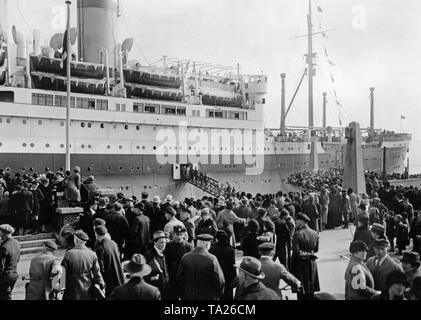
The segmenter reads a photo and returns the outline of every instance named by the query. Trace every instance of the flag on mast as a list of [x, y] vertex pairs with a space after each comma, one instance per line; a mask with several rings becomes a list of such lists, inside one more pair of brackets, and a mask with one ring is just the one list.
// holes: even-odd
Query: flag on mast
[[323, 12], [322, 8], [319, 6], [317, 6], [318, 13], [319, 12]]
[[67, 69], [65, 67], [67, 64], [68, 53], [67, 42], [67, 29], [64, 34], [63, 41], [63, 50], [60, 65], [60, 67], [64, 69], [63, 72], [63, 73], [66, 77], [67, 73]]
[[406, 120], [406, 117], [403, 115], [401, 115], [401, 120]]

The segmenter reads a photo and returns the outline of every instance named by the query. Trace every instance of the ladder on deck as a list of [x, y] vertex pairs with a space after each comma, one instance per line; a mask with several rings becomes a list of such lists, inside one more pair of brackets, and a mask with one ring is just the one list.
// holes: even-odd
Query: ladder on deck
[[185, 174], [181, 176], [181, 180], [191, 184], [192, 185], [208, 193], [214, 197], [217, 197], [221, 196], [222, 192], [219, 182], [209, 177], [205, 176], [202, 178], [200, 173], [201, 173], [199, 170], [197, 176], [192, 177], [192, 176]]

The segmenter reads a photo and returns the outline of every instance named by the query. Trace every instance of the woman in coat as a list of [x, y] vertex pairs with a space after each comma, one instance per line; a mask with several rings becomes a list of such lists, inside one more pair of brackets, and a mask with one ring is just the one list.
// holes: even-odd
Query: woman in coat
[[66, 185], [65, 190], [66, 199], [71, 202], [76, 202], [76, 203], [81, 201], [80, 188], [81, 190], [81, 178], [80, 171], [81, 171], [80, 167], [74, 167], [74, 172], [67, 177], [67, 181]]
[[350, 247], [351, 259], [345, 273], [345, 279], [346, 283], [345, 288], [345, 300], [368, 300], [379, 293], [374, 288], [374, 279], [370, 271], [364, 262], [366, 258], [368, 250], [368, 247], [365, 242], [359, 240], [351, 243]]
[[[230, 245], [234, 247], [236, 246], [236, 242], [234, 230], [234, 226], [233, 228], [234, 223], [245, 223], [246, 219], [239, 218], [232, 210], [233, 208], [233, 203], [230, 201], [228, 201], [225, 208], [219, 214], [216, 222], [219, 230], [226, 230], [231, 235], [230, 238]], [[225, 204], [221, 203], [220, 203], [221, 206]]]

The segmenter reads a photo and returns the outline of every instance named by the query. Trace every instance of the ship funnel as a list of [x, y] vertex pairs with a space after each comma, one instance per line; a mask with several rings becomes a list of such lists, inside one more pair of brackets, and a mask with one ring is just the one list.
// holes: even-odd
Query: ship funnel
[[16, 65], [19, 66], [26, 66], [27, 52], [27, 41], [26, 37], [22, 32], [17, 29], [15, 25], [12, 28], [12, 33], [13, 39], [17, 47]]
[[103, 47], [107, 50], [110, 56], [109, 57], [110, 67], [114, 69], [118, 66], [118, 60], [116, 57], [116, 51], [115, 49], [118, 41], [117, 36], [118, 33], [116, 29], [117, 25], [117, 21], [118, 5], [116, 0], [104, 0], [100, 1], [96, 0], [78, 0], [77, 6], [78, 8], [78, 21], [79, 33], [78, 44], [79, 56], [84, 62], [98, 63], [98, 53]]

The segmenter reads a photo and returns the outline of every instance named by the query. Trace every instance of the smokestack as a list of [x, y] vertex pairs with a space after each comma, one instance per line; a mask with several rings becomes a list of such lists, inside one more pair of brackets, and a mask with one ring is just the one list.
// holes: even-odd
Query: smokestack
[[25, 35], [17, 29], [15, 25], [12, 28], [12, 34], [14, 41], [17, 46], [16, 65], [19, 66], [26, 66], [26, 61], [28, 53], [27, 52], [27, 40]]
[[326, 109], [327, 107], [327, 94], [325, 91], [323, 94], [323, 129], [326, 129], [327, 125]]
[[373, 87], [371, 87], [370, 90], [370, 96], [371, 106], [370, 123], [370, 131], [373, 132], [374, 132], [374, 113], [374, 92], [375, 88]]
[[285, 136], [285, 126], [286, 120], [285, 115], [286, 111], [285, 100], [285, 82], [286, 74], [282, 73], [281, 76], [282, 89], [281, 90], [281, 122], [280, 126], [281, 136]]

